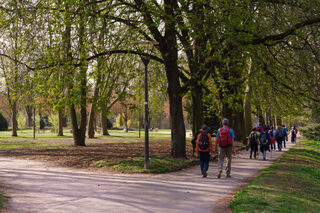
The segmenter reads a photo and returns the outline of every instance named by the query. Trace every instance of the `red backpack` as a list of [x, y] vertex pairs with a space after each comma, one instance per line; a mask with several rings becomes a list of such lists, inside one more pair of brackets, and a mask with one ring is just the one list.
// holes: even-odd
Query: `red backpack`
[[225, 128], [220, 128], [219, 132], [218, 141], [219, 146], [224, 147], [226, 147], [232, 145], [232, 141], [230, 133], [229, 128], [223, 129]]

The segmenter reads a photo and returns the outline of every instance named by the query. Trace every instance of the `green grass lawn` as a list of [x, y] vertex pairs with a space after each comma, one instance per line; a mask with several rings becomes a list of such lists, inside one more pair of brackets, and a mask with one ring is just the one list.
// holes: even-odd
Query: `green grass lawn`
[[7, 197], [0, 192], [0, 212], [3, 212], [3, 203], [7, 201], [8, 197]]
[[103, 160], [96, 162], [96, 166], [100, 168], [112, 168], [112, 169], [120, 172], [129, 173], [155, 173], [153, 174], [170, 172], [179, 170], [179, 169], [187, 167], [189, 165], [193, 165], [193, 161], [188, 159], [177, 159], [165, 157], [151, 157], [149, 158], [150, 162], [149, 166], [150, 166], [149, 170], [145, 169], [144, 168], [144, 157], [131, 157], [119, 161], [115, 161], [112, 159]]
[[300, 142], [293, 148], [283, 155], [281, 159], [270, 167], [262, 171], [262, 173], [245, 188], [237, 193], [234, 200], [229, 205], [233, 212], [306, 212], [320, 212], [320, 141], [309, 141], [305, 140]]

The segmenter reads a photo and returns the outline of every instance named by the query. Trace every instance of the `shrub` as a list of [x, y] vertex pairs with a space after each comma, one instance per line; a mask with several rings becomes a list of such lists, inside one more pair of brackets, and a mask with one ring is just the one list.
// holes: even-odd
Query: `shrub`
[[44, 129], [45, 127], [45, 123], [43, 118], [41, 118], [40, 121], [40, 129]]
[[107, 128], [110, 129], [113, 127], [112, 120], [111, 122], [108, 118], [107, 121]]
[[6, 119], [5, 119], [1, 113], [0, 111], [0, 131], [4, 131], [8, 130], [8, 123]]
[[310, 123], [308, 124], [304, 127], [300, 129], [300, 130], [304, 137], [306, 137], [308, 139], [313, 140], [320, 141], [320, 123]]

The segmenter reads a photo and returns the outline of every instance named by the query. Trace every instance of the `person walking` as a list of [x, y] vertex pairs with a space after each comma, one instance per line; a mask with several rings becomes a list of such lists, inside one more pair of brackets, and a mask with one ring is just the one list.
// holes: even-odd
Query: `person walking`
[[283, 147], [286, 148], [286, 142], [288, 139], [288, 129], [284, 126], [286, 125], [282, 125], [282, 136], [283, 134], [282, 143]]
[[298, 131], [296, 127], [297, 126], [294, 126], [295, 134], [296, 138], [295, 136], [295, 143], [296, 143]]
[[254, 152], [254, 159], [256, 159], [256, 155], [258, 150], [258, 137], [257, 133], [256, 128], [253, 128], [250, 134], [249, 135], [249, 142], [248, 147], [250, 147], [250, 159], [252, 159], [252, 155]]
[[200, 156], [200, 166], [202, 177], [205, 178], [207, 177], [207, 173], [209, 166], [210, 157], [213, 151], [212, 141], [211, 136], [208, 132], [209, 131], [209, 127], [208, 126], [204, 124], [201, 128], [197, 138], [195, 151], [196, 153], [196, 157]]
[[275, 138], [275, 132], [276, 132], [272, 126], [271, 128], [268, 132], [270, 137], [270, 142], [271, 150], [275, 150], [276, 149], [275, 142], [276, 141]]
[[266, 129], [262, 131], [259, 137], [260, 143], [260, 151], [262, 152], [263, 156], [263, 160], [266, 160], [266, 155], [267, 151], [270, 151], [269, 145], [270, 143], [270, 137], [267, 130]]
[[222, 121], [222, 127], [217, 132], [216, 136], [215, 151], [219, 150], [217, 149], [218, 145], [220, 151], [218, 157], [219, 155], [218, 164], [218, 178], [221, 178], [223, 166], [223, 164], [225, 156], [227, 156], [228, 160], [227, 166], [226, 169], [226, 176], [227, 178], [231, 178], [231, 163], [232, 153], [235, 154], [234, 140], [235, 136], [234, 131], [230, 128], [228, 127], [229, 123], [228, 119], [224, 118]]
[[290, 132], [291, 136], [291, 143], [295, 143], [296, 133], [294, 128], [293, 126]]
[[283, 135], [282, 131], [281, 126], [278, 126], [277, 130], [276, 131], [275, 136], [278, 146], [278, 151], [280, 152], [282, 148]]

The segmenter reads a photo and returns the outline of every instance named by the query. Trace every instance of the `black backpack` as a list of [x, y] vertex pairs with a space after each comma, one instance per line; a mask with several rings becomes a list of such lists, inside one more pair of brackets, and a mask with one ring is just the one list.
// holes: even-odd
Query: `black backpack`
[[199, 147], [201, 150], [205, 150], [208, 149], [209, 145], [209, 144], [208, 134], [207, 133], [203, 134], [201, 132], [199, 140]]
[[266, 145], [267, 143], [267, 135], [263, 133], [261, 133], [261, 140], [260, 138], [261, 145]]
[[256, 145], [257, 143], [257, 133], [252, 132], [249, 137], [250, 143], [252, 145]]

